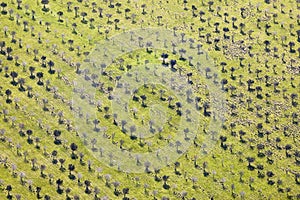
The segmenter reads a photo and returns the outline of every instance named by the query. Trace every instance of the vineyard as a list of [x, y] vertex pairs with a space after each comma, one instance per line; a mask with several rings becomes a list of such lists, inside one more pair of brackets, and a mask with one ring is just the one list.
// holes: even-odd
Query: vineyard
[[0, 199], [65, 199], [70, 200], [99, 199], [190, 199], [300, 199], [300, 128], [299, 124], [300, 64], [300, 0], [283, 1], [205, 0], [149, 0], [101, 0], [97, 1], [85, 0], [3, 0], [0, 5]]

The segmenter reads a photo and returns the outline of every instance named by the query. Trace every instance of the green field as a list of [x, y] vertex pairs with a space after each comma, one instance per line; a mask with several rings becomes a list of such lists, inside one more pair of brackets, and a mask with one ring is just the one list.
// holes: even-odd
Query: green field
[[300, 64], [300, 2], [294, 0], [282, 1], [239, 1], [221, 0], [215, 1], [199, 0], [195, 1], [177, 0], [170, 1], [106, 0], [95, 1], [85, 0], [36, 0], [7, 0], [0, 3], [0, 157], [0, 199], [211, 199], [300, 199], [300, 128], [299, 124]]

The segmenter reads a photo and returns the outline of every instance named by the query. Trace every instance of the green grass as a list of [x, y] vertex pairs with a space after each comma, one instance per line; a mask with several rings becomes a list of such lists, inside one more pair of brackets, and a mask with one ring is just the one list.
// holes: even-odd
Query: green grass
[[[12, 55], [18, 55], [20, 67], [15, 65], [15, 59], [9, 62], [4, 55], [0, 55], [2, 61], [0, 77], [1, 95], [0, 108], [9, 110], [8, 122], [1, 120], [0, 129], [5, 129], [5, 141], [0, 144], [0, 158], [8, 157], [8, 167], [0, 166], [0, 178], [5, 182], [0, 188], [0, 199], [6, 199], [5, 187], [9, 184], [13, 185], [12, 195], [21, 194], [23, 199], [35, 199], [36, 193], [28, 191], [28, 184], [21, 185], [19, 175], [13, 177], [11, 166], [12, 162], [17, 165], [16, 173], [25, 172], [25, 180], [33, 180], [33, 185], [42, 187], [41, 195], [50, 195], [52, 199], [64, 199], [66, 194], [57, 194], [55, 181], [59, 178], [64, 179], [63, 188], [71, 187], [70, 197], [77, 195], [82, 199], [92, 199], [94, 194], [86, 194], [83, 186], [78, 185], [76, 180], [69, 179], [67, 166], [71, 163], [75, 165], [74, 175], [80, 172], [83, 176], [82, 181], [91, 180], [91, 190], [96, 186], [100, 188], [99, 197], [107, 196], [111, 199], [122, 199], [124, 195], [114, 196], [114, 185], [106, 186], [103, 175], [111, 174], [111, 182], [120, 181], [119, 191], [126, 187], [130, 189], [127, 196], [132, 199], [153, 199], [152, 190], [158, 190], [157, 199], [167, 196], [171, 199], [180, 199], [180, 192], [187, 191], [187, 198], [208, 199], [212, 196], [216, 199], [231, 199], [231, 184], [235, 186], [234, 193], [241, 199], [240, 192], [245, 192], [245, 199], [285, 199], [290, 195], [293, 200], [299, 192], [292, 173], [286, 169], [299, 173], [299, 166], [296, 165], [294, 152], [299, 149], [299, 126], [292, 123], [290, 114], [299, 112], [299, 108], [291, 105], [290, 93], [299, 94], [299, 74], [289, 71], [290, 58], [295, 60], [294, 66], [299, 66], [299, 58], [296, 52], [290, 54], [288, 46], [281, 45], [281, 36], [288, 35], [285, 44], [295, 40], [295, 51], [300, 47], [297, 41], [297, 7], [295, 2], [276, 2], [278, 9], [261, 2], [260, 12], [256, 12], [256, 2], [251, 2], [251, 6], [246, 2], [228, 2], [229, 6], [222, 2], [215, 2], [212, 7], [215, 11], [220, 5], [222, 16], [226, 10], [229, 14], [228, 23], [224, 23], [224, 16], [220, 17], [214, 12], [208, 12], [207, 0], [204, 7], [199, 1], [195, 3], [198, 9], [205, 12], [204, 19], [211, 18], [209, 27], [206, 20], [203, 24], [198, 17], [192, 17], [191, 10], [192, 2], [187, 3], [188, 11], [184, 11], [182, 1], [164, 2], [159, 5], [158, 1], [149, 2], [129, 2], [122, 0], [121, 13], [116, 13], [116, 8], [109, 8], [103, 1], [96, 3], [103, 8], [104, 18], [99, 18], [97, 13], [91, 13], [91, 5], [87, 6], [74, 0], [71, 13], [67, 11], [66, 2], [54, 1], [49, 4], [49, 12], [41, 11], [42, 5], [27, 0], [22, 3], [23, 10], [16, 10], [17, 5], [7, 1], [8, 5], [6, 9], [13, 8], [14, 14], [19, 13], [22, 17], [18, 26], [15, 21], [9, 19], [9, 14], [1, 14], [1, 25], [9, 28], [7, 37], [2, 33], [1, 40], [14, 49]], [[200, 125], [195, 142], [199, 146], [191, 145], [186, 153], [177, 160], [181, 165], [177, 168], [181, 175], [174, 174], [174, 163], [169, 163], [157, 176], [169, 175], [170, 190], [163, 189], [163, 182], [154, 181], [154, 173], [128, 173], [120, 172], [101, 162], [90, 149], [92, 145], [83, 145], [82, 130], [94, 126], [83, 123], [85, 116], [80, 121], [69, 108], [68, 101], [77, 96], [73, 92], [72, 80], [80, 80], [75, 67], [69, 64], [81, 63], [81, 70], [88, 67], [84, 62], [83, 52], [93, 52], [98, 44], [105, 39], [105, 29], [109, 30], [108, 37], [113, 37], [117, 34], [141, 27], [141, 20], [143, 20], [142, 27], [166, 27], [171, 30], [175, 26], [186, 33], [186, 38], [193, 37], [197, 43], [201, 43], [216, 67], [211, 67], [218, 75], [218, 80], [227, 79], [229, 83], [224, 87], [235, 86], [235, 96], [230, 96], [230, 90], [222, 93], [228, 101], [227, 105], [236, 104], [236, 116], [231, 115], [229, 107], [225, 117], [224, 128], [217, 132], [215, 146], [205, 155], [203, 145], [211, 135], [203, 132], [204, 126], [213, 119], [204, 117], [200, 111]], [[114, 143], [124, 139], [124, 149], [129, 149], [133, 152], [148, 153], [148, 145], [140, 146], [138, 140], [131, 140], [128, 134], [121, 133], [121, 128], [112, 124], [113, 118], [104, 119], [104, 111], [97, 113], [96, 108], [93, 112], [100, 120], [100, 127], [108, 127], [107, 133], [110, 137], [115, 132]], [[158, 50], [149, 54], [144, 48], [121, 56], [124, 60], [124, 66], [131, 64], [134, 70], [143, 67], [145, 59], [154, 64], [161, 64], [160, 55], [166, 50]], [[156, 95], [151, 95], [151, 87], [147, 88], [140, 87], [137, 95], [147, 94], [147, 105], [158, 104], [167, 111], [167, 116], [173, 116], [172, 123], [177, 124], [179, 119], [174, 110], [168, 109], [168, 103], [159, 101], [159, 90], [166, 87], [160, 86], [155, 89]], [[240, 66], [238, 58], [231, 55], [224, 55], [223, 46], [233, 47], [240, 40], [244, 41], [244, 47], [251, 45], [254, 58], [245, 53], [243, 62], [244, 66]], [[8, 73], [15, 71], [19, 74], [18, 78], [25, 78], [25, 85], [33, 88], [34, 98], [27, 98], [27, 91], [21, 92], [10, 83], [11, 77], [5, 78], [4, 66], [9, 66]], [[58, 92], [66, 101], [53, 97], [53, 93], [46, 91], [44, 86], [37, 86], [37, 77], [33, 81], [29, 77], [29, 66], [35, 66], [35, 72], [44, 72], [43, 82], [50, 81], [50, 87], [54, 86], [58, 87]], [[177, 131], [165, 124], [162, 141], [156, 135], [142, 141], [152, 143], [150, 149], [154, 152], [158, 148], [168, 144], [166, 138], [170, 135], [175, 136]], [[169, 52], [169, 59], [177, 59], [177, 66], [183, 68], [184, 73], [193, 72], [192, 81], [203, 84], [209, 81], [194, 68], [189, 67], [187, 62], [179, 61], [179, 56]], [[275, 174], [271, 179], [275, 181], [274, 186], [268, 185], [267, 177], [261, 179], [257, 177], [257, 169], [251, 171], [247, 169], [247, 157], [254, 157], [253, 166], [264, 164], [264, 172], [271, 171]], [[48, 68], [41, 67], [41, 62], [34, 61], [33, 49], [39, 49], [38, 57], [47, 56], [47, 61], [51, 60], [55, 62], [54, 70], [62, 69], [60, 78], [56, 73], [52, 75], [48, 73]], [[33, 130], [32, 138], [40, 137], [40, 149], [36, 149], [34, 144], [28, 144], [27, 138], [19, 135], [18, 123], [24, 123], [26, 129]], [[137, 119], [131, 119], [141, 126], [141, 117], [145, 115], [144, 122], [149, 120], [149, 107], [145, 110], [140, 103], [130, 100], [129, 109], [138, 108]], [[212, 40], [219, 37], [221, 51], [216, 51], [213, 44], [207, 44], [205, 39], [198, 37], [198, 27], [204, 27], [203, 35], [210, 32]], [[90, 28], [90, 23], [85, 24], [81, 22], [81, 17], [75, 18], [73, 7], [80, 6], [79, 12], [88, 12], [88, 17], [93, 17], [95, 28]], [[45, 145], [49, 155], [54, 150], [58, 151], [58, 158], [64, 158], [66, 171], [60, 171], [59, 164], [53, 165], [51, 156], [42, 153]], [[256, 144], [265, 144], [264, 151], [271, 150], [274, 164], [268, 164], [266, 157], [258, 158]], [[78, 145], [76, 153], [83, 152], [85, 165], [80, 164], [79, 160], [72, 159], [69, 147], [72, 142]], [[233, 16], [237, 17], [236, 25], [245, 24], [245, 33], [253, 29], [252, 40], [246, 35], [240, 34], [240, 29], [232, 29], [231, 20]], [[258, 100], [255, 92], [247, 92], [247, 79], [255, 80], [252, 89], [261, 85], [263, 98]], [[46, 165], [45, 178], [40, 177], [40, 170], [32, 171], [30, 159], [36, 158], [38, 167], [42, 164]], [[282, 138], [279, 144], [282, 148], [287, 144], [292, 144], [291, 157], [287, 158], [284, 150], [276, 150], [276, 136]], [[278, 24], [274, 24], [271, 17], [266, 21], [262, 20], [260, 30], [256, 25], [256, 18], [268, 19], [264, 15], [267, 8], [269, 15], [276, 12]], [[113, 115], [111, 103], [103, 93], [96, 91], [96, 99], [101, 99], [103, 106], [110, 106], [109, 114]], [[54, 144], [53, 129], [63, 130], [60, 138], [67, 148]], [[107, 67], [112, 77], [123, 74], [117, 62]], [[63, 118], [71, 121], [72, 130], [68, 131], [66, 124], [58, 124], [58, 111], [63, 111]], [[268, 138], [258, 136], [256, 126], [259, 122], [263, 124], [263, 132], [272, 131]], [[110, 20], [119, 19], [119, 30], [115, 30], [114, 24], [107, 24], [106, 13], [114, 14]], [[129, 14], [136, 13], [136, 23], [132, 24], [130, 19], [125, 19], [124, 8], [131, 8]], [[220, 135], [227, 137], [226, 145], [232, 146], [232, 152], [220, 148]], [[239, 16], [241, 7], [251, 8], [251, 16], [244, 19]], [[205, 95], [211, 92], [203, 89], [194, 92], [202, 98], [200, 105], [210, 98]], [[234, 37], [235, 43], [224, 39], [222, 29], [227, 26], [231, 31], [226, 34]], [[28, 151], [28, 162], [24, 162], [24, 156], [17, 156], [16, 144], [21, 144], [20, 152]], [[31, 14], [25, 14], [24, 4], [30, 5], [29, 11], [36, 10], [36, 21], [31, 20]], [[280, 3], [286, 4], [284, 11], [288, 13], [290, 9], [294, 9], [292, 18], [280, 12]], [[12, 90], [12, 104], [6, 104], [5, 89]], [[48, 99], [47, 108], [54, 108], [53, 113], [43, 111], [42, 98]], [[291, 192], [278, 192], [276, 183], [280, 178], [283, 185], [277, 186], [284, 189], [291, 188]], [[262, 106], [262, 119], [256, 116], [255, 104]], [[246, 144], [239, 141], [239, 130], [245, 131]], [[264, 40], [270, 40], [270, 54], [264, 51]], [[280, 92], [274, 94], [273, 83], [276, 80], [280, 81], [278, 88]], [[11, 31], [16, 31], [17, 44], [11, 43]], [[265, 74], [270, 77], [271, 87], [264, 86]], [[208, 177], [203, 176], [203, 162], [207, 162]], [[23, 20], [29, 21], [29, 31], [23, 31]], [[74, 51], [69, 51], [68, 39], [74, 40]], [[264, 28], [267, 23], [271, 25], [269, 37], [264, 32]], [[274, 45], [278, 48], [279, 59], [272, 56]], [[146, 15], [142, 15], [140, 5], [147, 3]], [[115, 86], [114, 82], [101, 77], [105, 82], [105, 86]], [[221, 62], [227, 62], [226, 73], [221, 72]], [[235, 67], [234, 75], [237, 79], [230, 79], [230, 67]], [[220, 33], [214, 32], [214, 22], [219, 22]], [[247, 105], [247, 98], [253, 99], [250, 105], [254, 110], [249, 112]], [[63, 11], [62, 22], [58, 22], [57, 11]], [[19, 109], [15, 108], [14, 97], [20, 98]], [[199, 155], [197, 162], [200, 168], [194, 168], [194, 155]], [[255, 69], [263, 70], [259, 75], [263, 80], [256, 79]], [[49, 184], [48, 176], [50, 172], [54, 177], [54, 184]], [[158, 26], [156, 16], [162, 15], [162, 26]], [[79, 101], [78, 104], [86, 105], [85, 109], [92, 109], [86, 101]], [[270, 112], [269, 123], [265, 122], [264, 112]], [[236, 125], [233, 129], [237, 136], [231, 134], [230, 125], [233, 121]], [[197, 177], [196, 188], [192, 187], [191, 177]], [[254, 177], [253, 190], [249, 187], [249, 177]], [[93, 132], [89, 137], [97, 137], [100, 142], [102, 135]], [[51, 22], [50, 32], [46, 32], [45, 22]], [[77, 23], [76, 34], [72, 33], [72, 23]], [[265, 93], [271, 94], [270, 103], [266, 103]], [[97, 177], [97, 167], [102, 167], [101, 178]], [[289, 26], [294, 23], [293, 36], [289, 33]], [[23, 48], [18, 48], [18, 38], [22, 38]], [[57, 54], [52, 54], [53, 44], [57, 44]], [[88, 170], [87, 163], [90, 159], [92, 163], [92, 171]], [[12, 126], [11, 116], [16, 116], [16, 125]], [[37, 35], [41, 32], [42, 44], [38, 43]], [[283, 135], [283, 127], [288, 127], [287, 136]], [[281, 60], [282, 53], [285, 53], [286, 65]], [[65, 35], [66, 44], [62, 43], [61, 33]], [[31, 35], [30, 26], [34, 26], [34, 36]], [[253, 140], [254, 149], [251, 149], [249, 139]], [[30, 44], [30, 51], [26, 53], [26, 44]], [[76, 46], [81, 46], [80, 54], [77, 54]], [[166, 91], [164, 97], [172, 95], [171, 91]], [[221, 183], [221, 178], [225, 178], [224, 190]], [[26, 62], [25, 72], [22, 68], [22, 61]], [[149, 186], [145, 194], [144, 187], [146, 182]], [[282, 108], [273, 107], [275, 103], [280, 104]], [[52, 133], [45, 133], [48, 125]], [[68, 79], [70, 84], [64, 82], [61, 77]], [[8, 145], [8, 138], [12, 139], [12, 145]], [[41, 120], [42, 127], [38, 126], [37, 120]], [[277, 65], [275, 74], [271, 67]], [[73, 129], [80, 125], [78, 133]], [[244, 174], [240, 183], [240, 171]], [[252, 74], [247, 70], [250, 63]], [[241, 75], [243, 86], [238, 82]], [[101, 25], [99, 34], [97, 30], [97, 25]], [[112, 145], [112, 140], [103, 139]], [[294, 88], [290, 83], [293, 76]], [[269, 68], [264, 66], [267, 59]], [[213, 179], [212, 171], [217, 171]], [[282, 21], [285, 27], [279, 27]], [[221, 90], [221, 83], [217, 87]], [[285, 96], [282, 89], [286, 89]], [[137, 62], [136, 55], [140, 57]], [[134, 180], [139, 176], [139, 181]], [[38, 24], [41, 19], [42, 25]]]

